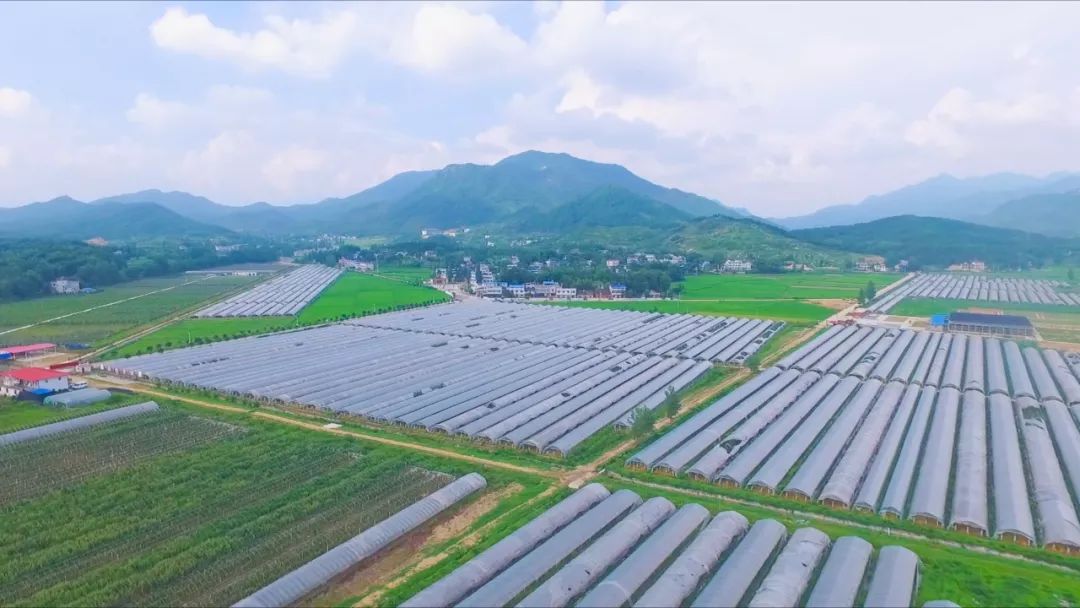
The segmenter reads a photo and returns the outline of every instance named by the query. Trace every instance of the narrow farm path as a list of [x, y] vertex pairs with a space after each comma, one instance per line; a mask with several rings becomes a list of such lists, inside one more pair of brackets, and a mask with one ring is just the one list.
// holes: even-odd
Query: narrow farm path
[[[418, 573], [437, 565], [451, 556], [453, 550], [469, 549], [484, 539], [490, 531], [502, 525], [505, 520], [515, 514], [552, 495], [558, 490], [559, 486], [553, 485], [536, 496], [509, 510], [455, 541], [453, 545], [433, 555], [426, 556], [417, 551], [411, 560], [392, 573], [393, 578], [387, 577], [384, 582], [374, 581], [368, 588], [372, 590], [355, 601], [352, 605], [358, 608], [378, 606], [385, 594], [407, 582]], [[498, 502], [521, 491], [521, 486], [512, 485], [501, 491], [489, 494], [475, 504], [490, 498], [495, 500], [486, 504], [488, 508], [471, 516], [468, 521], [469, 524], [496, 506]], [[447, 539], [438, 537], [438, 529], [427, 544], [432, 545]], [[452, 519], [447, 525], [454, 523]]]
[[246, 414], [253, 417], [321, 432], [357, 438], [362, 440], [406, 449], [493, 468], [555, 479], [561, 478], [558, 472], [469, 455], [450, 450], [375, 435], [349, 429], [328, 427], [325, 423], [308, 422], [276, 414], [240, 407], [227, 405], [161, 391], [136, 382], [119, 382], [100, 376], [94, 376], [95, 383], [124, 389], [142, 394], [183, 402], [189, 404], [233, 413]]

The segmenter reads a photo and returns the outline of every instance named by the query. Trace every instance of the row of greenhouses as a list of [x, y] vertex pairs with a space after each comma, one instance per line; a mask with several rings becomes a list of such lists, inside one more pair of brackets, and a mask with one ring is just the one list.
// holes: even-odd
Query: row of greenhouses
[[1061, 282], [1052, 280], [986, 277], [977, 275], [923, 274], [885, 293], [867, 308], [872, 311], [886, 313], [906, 298], [952, 299], [991, 302], [1020, 303], [1073, 306], [1080, 306], [1080, 293], [1066, 291], [1067, 285]]
[[783, 322], [726, 317], [716, 317], [686, 314], [667, 314], [470, 300], [465, 302], [363, 318], [350, 322], [362, 326], [452, 336], [499, 339], [537, 344], [665, 356], [722, 363], [742, 364], [783, 326]]
[[225, 300], [211, 305], [197, 312], [195, 317], [243, 317], [293, 315], [305, 307], [340, 276], [341, 270], [320, 265], [313, 264], [300, 266], [290, 271]]
[[217, 343], [106, 362], [98, 367], [111, 373], [226, 393], [284, 405], [295, 405], [507, 445], [563, 456], [605, 427], [626, 424], [630, 414], [639, 408], [658, 409], [670, 393], [688, 386], [711, 368], [711, 362], [614, 350], [606, 351], [496, 339], [463, 337], [366, 327], [355, 324], [339, 324]]
[[1075, 489], [1080, 488], [1080, 370], [1076, 356], [1021, 346], [1013, 342], [931, 332], [859, 327], [834, 327], [634, 454], [627, 464], [669, 475], [679, 475], [846, 509], [852, 508], [935, 526], [1068, 552], [1080, 552], [1080, 524]]
[[[622, 606], [661, 607], [807, 606], [822, 607], [915, 605], [920, 579], [920, 562], [916, 554], [900, 546], [875, 547], [859, 537], [850, 536], [833, 539], [811, 526], [790, 530], [774, 519], [752, 521], [732, 510], [713, 515], [706, 507], [693, 503], [678, 507], [662, 496], [646, 500], [630, 490], [611, 491], [596, 483], [587, 485], [405, 602], [402, 608], [473, 607], [599, 607]], [[956, 605], [946, 601], [934, 605]]]

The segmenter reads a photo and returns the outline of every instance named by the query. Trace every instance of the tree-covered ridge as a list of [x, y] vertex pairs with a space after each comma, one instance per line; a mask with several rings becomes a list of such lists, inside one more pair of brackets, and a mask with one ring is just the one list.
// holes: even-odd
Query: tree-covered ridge
[[900, 216], [847, 226], [837, 226], [791, 231], [792, 236], [827, 247], [856, 252], [866, 252], [885, 256], [891, 265], [906, 259], [912, 269], [945, 267], [951, 264], [979, 260], [995, 268], [1028, 268], [1060, 263], [1075, 259], [1080, 251], [1080, 240], [1057, 238], [1010, 229], [989, 227], [955, 220], [913, 216]]
[[61, 277], [76, 278], [85, 286], [101, 287], [136, 279], [166, 275], [193, 269], [237, 263], [273, 261], [281, 254], [275, 247], [262, 244], [249, 244], [223, 255], [216, 252], [213, 243], [197, 240], [155, 240], [98, 247], [79, 242], [22, 239], [18, 240], [0, 240], [0, 301], [23, 299], [49, 294], [49, 281]]

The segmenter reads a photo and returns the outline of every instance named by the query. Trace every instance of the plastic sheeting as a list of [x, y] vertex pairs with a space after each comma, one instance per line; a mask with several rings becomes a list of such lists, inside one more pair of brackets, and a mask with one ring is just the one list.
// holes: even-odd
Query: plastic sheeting
[[849, 507], [854, 499], [856, 491], [869, 465], [875, 454], [887, 427], [903, 395], [904, 387], [901, 383], [890, 383], [882, 392], [860, 425], [858, 430], [833, 470], [820, 495], [820, 500]]
[[859, 537], [847, 536], [835, 540], [806, 603], [806, 608], [840, 608], [853, 607], [873, 550], [872, 545]]
[[748, 593], [759, 573], [787, 536], [786, 527], [774, 520], [758, 520], [750, 529], [742, 540], [698, 595], [692, 605], [693, 608], [730, 608], [744, 604], [742, 600]]
[[848, 405], [844, 408], [785, 488], [785, 493], [792, 492], [808, 498], [814, 497], [825, 476], [831, 468], [853, 432], [874, 401], [882, 383], [876, 379], [864, 382]]
[[889, 424], [887, 432], [879, 445], [857, 495], [855, 503], [855, 507], [871, 511], [876, 510], [888, 477], [896, 461], [902, 440], [906, 432], [917, 402], [920, 390], [917, 385], [907, 385], [894, 415]]
[[604, 486], [593, 482], [587, 485], [514, 532], [434, 584], [402, 604], [402, 608], [438, 608], [450, 606], [510, 565], [513, 561], [530, 551], [553, 534], [610, 494]]
[[351, 539], [298, 568], [236, 603], [235, 607], [266, 607], [287, 606], [295, 603], [407, 533], [413, 530], [473, 493], [486, 487], [486, 480], [476, 472], [466, 475], [407, 507]]
[[86, 388], [47, 396], [44, 400], [44, 405], [53, 405], [65, 407], [71, 407], [91, 404], [106, 400], [112, 396], [110, 392], [106, 390], [93, 388]]
[[15, 444], [88, 428], [98, 425], [116, 421], [138, 415], [157, 411], [160, 407], [154, 402], [143, 403], [117, 408], [57, 422], [0, 435], [0, 447]]
[[915, 475], [916, 467], [927, 430], [930, 426], [932, 413], [938, 390], [933, 387], [925, 387], [920, 390], [918, 403], [905, 437], [880, 507], [880, 513], [893, 515], [898, 518], [903, 517]]
[[709, 517], [708, 509], [698, 504], [692, 503], [682, 507], [670, 517], [591, 591], [575, 604], [580, 608], [606, 608], [628, 605], [656, 570], [693, 535], [698, 532]]
[[955, 479], [953, 486], [952, 511], [949, 525], [954, 528], [961, 526], [971, 531], [977, 531], [985, 535], [989, 530], [987, 495], [988, 472], [987, 443], [986, 399], [982, 392], [975, 390], [964, 391], [960, 420], [960, 426], [957, 441]]
[[1067, 486], [1065, 475], [1056, 457], [1045, 410], [1032, 398], [1023, 397], [1017, 399], [1014, 406], [1019, 418], [1029, 461], [1041, 463], [1041, 466], [1028, 466], [1036, 509], [1039, 517], [1043, 545], [1057, 545], [1080, 548], [1080, 522]]
[[676, 509], [670, 500], [654, 496], [617, 523], [607, 532], [574, 558], [522, 600], [518, 605], [524, 607], [545, 607], [554, 608], [567, 605], [576, 597], [581, 594], [628, 553], [640, 539], [648, 535]]
[[917, 556], [908, 549], [897, 546], [885, 546], [879, 552], [875, 568], [869, 584], [865, 601], [865, 606], [879, 608], [906, 608], [912, 605], [918, 584], [919, 572], [919, 561]]
[[829, 545], [829, 537], [819, 530], [812, 528], [801, 528], [794, 532], [750, 601], [748, 606], [761, 608], [770, 607], [780, 608], [796, 606], [807, 588], [818, 563], [824, 555]]
[[1018, 535], [1032, 544], [1036, 543], [1035, 530], [1032, 518], [1015, 416], [1011, 399], [1004, 394], [990, 394], [988, 411], [990, 426], [992, 483], [994, 508], [994, 536], [1000, 539], [1003, 534]]
[[745, 533], [749, 525], [745, 517], [735, 512], [728, 511], [719, 514], [713, 518], [701, 533], [696, 537], [649, 589], [644, 592], [635, 605], [644, 608], [659, 606], [677, 606], [682, 604], [698, 586], [700, 580], [714, 569], [722, 554]]
[[943, 526], [945, 519], [945, 509], [949, 481], [953, 460], [953, 453], [960, 398], [960, 393], [956, 389], [946, 388], [939, 392], [933, 418], [911, 504], [909, 516], [923, 518]]
[[627, 512], [641, 504], [642, 500], [638, 495], [628, 490], [621, 490], [612, 494], [507, 568], [503, 570], [457, 604], [464, 607], [489, 608], [506, 605], [531, 586], [541, 581], [546, 574], [588, 543]]

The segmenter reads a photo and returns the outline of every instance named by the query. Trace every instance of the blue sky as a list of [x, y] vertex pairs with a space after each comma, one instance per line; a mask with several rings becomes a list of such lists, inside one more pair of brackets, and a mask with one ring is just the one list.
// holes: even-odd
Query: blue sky
[[264, 200], [274, 203], [308, 202], [359, 191], [404, 170], [437, 168], [455, 162], [489, 162], [526, 149], [561, 151], [600, 161], [622, 163], [644, 177], [773, 216], [804, 213], [829, 203], [850, 202], [944, 172], [965, 176], [1006, 170], [1038, 174], [1075, 169], [1080, 153], [1079, 3], [975, 4], [524, 3], [14, 3], [0, 3], [0, 205], [20, 204], [65, 194], [84, 199], [147, 188], [187, 190], [230, 204]]

